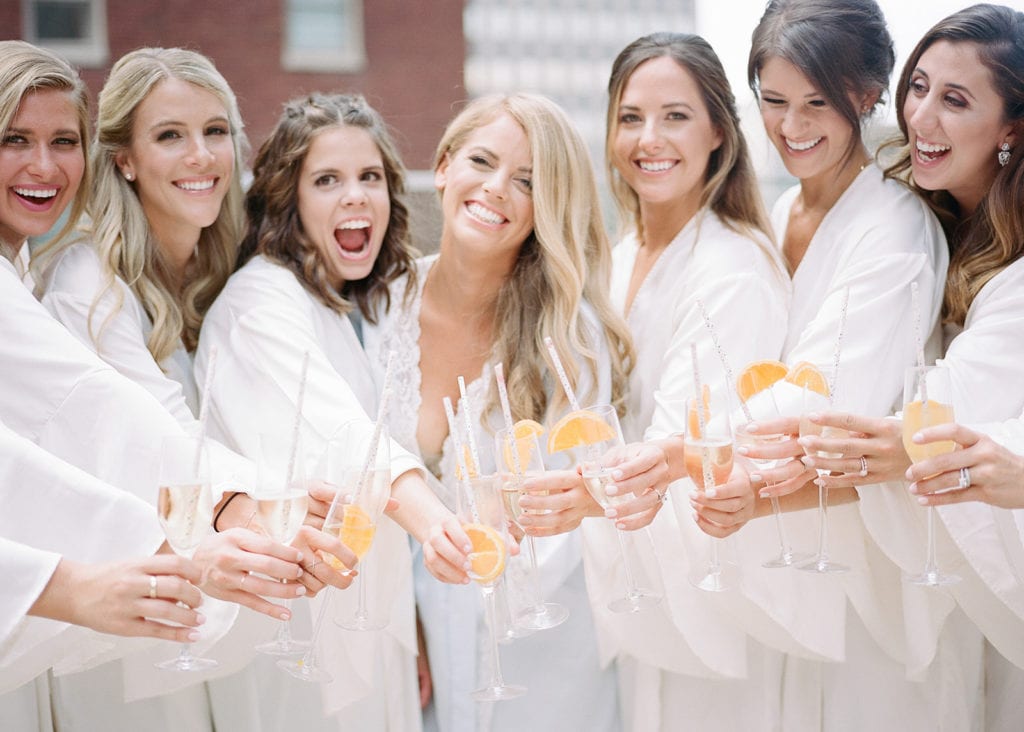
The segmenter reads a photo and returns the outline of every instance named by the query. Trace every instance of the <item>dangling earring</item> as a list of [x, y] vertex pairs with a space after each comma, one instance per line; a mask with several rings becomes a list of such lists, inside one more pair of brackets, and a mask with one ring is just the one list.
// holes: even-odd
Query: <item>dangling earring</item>
[[1010, 147], [1007, 142], [1003, 142], [998, 153], [998, 162], [1001, 167], [1005, 167], [1009, 162], [1011, 155]]

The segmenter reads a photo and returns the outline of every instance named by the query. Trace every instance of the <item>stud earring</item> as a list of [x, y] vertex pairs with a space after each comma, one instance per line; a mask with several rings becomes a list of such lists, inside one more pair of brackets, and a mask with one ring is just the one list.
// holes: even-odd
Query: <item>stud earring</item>
[[124, 175], [125, 180], [129, 181], [130, 182], [134, 180], [134, 175], [130, 172], [125, 172]]
[[1006, 142], [1003, 142], [998, 153], [998, 161], [1000, 166], [1005, 167], [1009, 162], [1011, 155], [1009, 144]]

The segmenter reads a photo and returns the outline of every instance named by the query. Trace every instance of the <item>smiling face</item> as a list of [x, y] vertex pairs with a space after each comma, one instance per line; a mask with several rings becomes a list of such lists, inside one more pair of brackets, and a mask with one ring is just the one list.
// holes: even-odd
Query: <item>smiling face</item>
[[304, 159], [298, 185], [298, 210], [303, 231], [322, 256], [328, 267], [328, 280], [334, 289], [340, 289], [345, 282], [363, 279], [369, 275], [380, 251], [390, 216], [390, 200], [383, 159], [379, 148], [368, 130], [351, 126], [325, 128], [316, 134]]
[[948, 190], [966, 212], [972, 212], [988, 190], [998, 170], [996, 152], [1003, 142], [1015, 143], [1014, 127], [1004, 119], [1004, 103], [993, 84], [990, 72], [980, 61], [975, 44], [941, 40], [930, 46], [921, 56], [911, 76], [902, 112], [906, 122], [914, 181], [925, 190]]
[[60, 90], [41, 90], [28, 93], [23, 97], [10, 126], [0, 144], [0, 184], [2, 191], [0, 202], [0, 241], [16, 247], [28, 236], [38, 236], [48, 232], [68, 205], [73, 201], [84, 173], [85, 165], [77, 111], [68, 93]]
[[670, 57], [663, 56], [644, 62], [635, 70], [623, 88], [611, 148], [612, 162], [622, 178], [638, 196], [641, 206], [666, 203], [689, 210], [690, 215], [697, 210], [706, 176], [710, 154], [722, 144], [722, 134], [712, 123], [700, 89], [692, 74]]
[[[835, 180], [847, 162], [847, 153], [854, 138], [854, 129], [797, 67], [781, 57], [773, 56], [765, 62], [759, 73], [760, 110], [767, 135], [780, 154], [788, 172], [802, 181], [815, 180]], [[864, 109], [872, 100], [851, 93], [850, 97], [855, 109]]]
[[461, 147], [446, 154], [435, 173], [435, 185], [442, 194], [442, 211], [444, 219], [444, 239], [462, 246], [479, 247], [481, 254], [488, 255], [506, 253], [514, 257], [533, 229], [532, 164], [529, 141], [523, 128], [509, 115], [501, 114], [492, 121], [472, 131]]
[[225, 105], [210, 91], [175, 78], [169, 78], [157, 83], [136, 109], [130, 146], [118, 153], [116, 160], [121, 173], [131, 177], [151, 229], [157, 241], [176, 259], [191, 254], [202, 230], [216, 221], [229, 186], [235, 162], [231, 130]]

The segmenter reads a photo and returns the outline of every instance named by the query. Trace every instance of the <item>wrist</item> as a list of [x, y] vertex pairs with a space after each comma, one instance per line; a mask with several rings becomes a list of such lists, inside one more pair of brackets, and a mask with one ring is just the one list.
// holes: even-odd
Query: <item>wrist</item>
[[242, 492], [235, 492], [224, 498], [215, 514], [212, 524], [214, 531], [221, 532], [231, 528], [244, 527], [248, 525], [256, 511], [255, 501], [247, 494]]

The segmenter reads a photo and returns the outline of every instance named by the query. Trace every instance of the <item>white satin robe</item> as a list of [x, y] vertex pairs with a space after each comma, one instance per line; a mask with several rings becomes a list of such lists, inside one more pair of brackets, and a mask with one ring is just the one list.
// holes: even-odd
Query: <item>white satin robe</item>
[[[792, 634], [814, 619], [815, 606], [791, 600], [800, 595], [801, 578], [795, 573], [761, 569], [760, 564], [779, 549], [773, 521], [756, 521], [719, 546], [724, 558], [741, 562], [744, 590], [720, 596], [693, 588], [687, 579], [694, 566], [706, 561], [711, 539], [694, 523], [687, 495], [695, 487], [687, 477], [671, 485], [669, 502], [648, 528], [658, 557], [654, 560], [646, 541], [635, 542], [646, 564], [656, 563], [666, 593], [661, 605], [636, 615], [613, 614], [606, 603], [622, 591], [625, 582], [611, 522], [585, 525], [588, 582], [604, 654], [619, 658], [621, 687], [628, 728], [639, 731], [684, 728], [770, 730], [779, 729], [782, 656], [778, 650], [804, 651]], [[780, 257], [767, 239], [757, 242], [726, 227], [716, 214], [705, 210], [697, 215], [676, 235], [641, 283], [627, 314], [624, 305], [640, 244], [631, 234], [614, 249], [611, 298], [627, 318], [637, 351], [623, 433], [628, 443], [684, 431], [682, 401], [695, 393], [690, 344], [696, 342], [702, 381], [720, 395], [729, 390], [736, 416], [739, 405], [696, 302], [702, 300], [734, 376], [750, 361], [779, 357], [786, 333], [789, 279]]]
[[[564, 604], [570, 611], [569, 619], [557, 628], [541, 631], [500, 647], [502, 674], [508, 683], [525, 685], [529, 691], [518, 699], [496, 703], [475, 703], [468, 694], [485, 682], [489, 644], [479, 588], [439, 583], [418, 561], [415, 567], [417, 609], [425, 633], [433, 683], [433, 700], [425, 715], [425, 729], [440, 732], [514, 732], [555, 729], [571, 732], [614, 732], [620, 729], [614, 668], [601, 668], [583, 574], [580, 532], [535, 539], [544, 598]], [[388, 414], [393, 437], [411, 451], [419, 453], [416, 432], [421, 405], [420, 382], [420, 310], [423, 284], [436, 255], [418, 260], [419, 288], [409, 303], [403, 301], [405, 278], [392, 284], [391, 310], [376, 327], [365, 328], [365, 345], [376, 375], [382, 375], [389, 353], [394, 353], [393, 402]], [[599, 382], [596, 387], [584, 377], [576, 390], [582, 402], [607, 403], [610, 398], [610, 363], [607, 348], [600, 340], [593, 346], [599, 354]], [[432, 483], [443, 501], [454, 511], [454, 460], [449, 439], [445, 439], [440, 480]], [[486, 392], [493, 383], [493, 363], [488, 362], [480, 374], [466, 374], [468, 395], [475, 405], [484, 405]], [[494, 415], [485, 428], [478, 424], [475, 436], [486, 454], [493, 443], [493, 433], [505, 425], [500, 415]], [[596, 319], [588, 308], [580, 313], [596, 334]], [[511, 563], [506, 575], [517, 575], [524, 557]], [[551, 374], [544, 374], [548, 390], [561, 388]], [[515, 606], [516, 588], [503, 581]], [[555, 459], [547, 467], [559, 466]]]
[[[895, 534], [910, 530], [909, 525], [892, 525], [891, 504], [910, 505], [903, 486], [876, 485], [859, 488], [859, 503], [829, 509], [831, 557], [850, 566], [852, 571], [837, 578], [820, 577], [820, 594], [845, 595], [853, 609], [847, 612], [845, 603], [819, 621], [837, 639], [842, 639], [840, 664], [787, 660], [784, 718], [788, 727], [812, 726], [826, 730], [893, 727], [912, 730], [969, 729], [979, 721], [980, 645], [976, 632], [942, 595], [904, 584], [890, 546]], [[878, 417], [891, 414], [900, 401], [905, 368], [916, 362], [911, 282], [919, 284], [922, 326], [931, 354], [937, 349], [937, 321], [948, 258], [941, 227], [922, 201], [899, 183], [884, 180], [879, 168], [869, 163], [822, 220], [793, 278], [793, 296], [783, 360], [791, 365], [804, 359], [824, 368], [832, 367], [844, 292], [850, 288], [834, 409]], [[794, 543], [813, 549], [817, 534], [816, 511], [794, 513]], [[781, 196], [773, 211], [773, 224], [782, 242], [798, 187]], [[798, 413], [796, 402], [779, 392], [780, 407]]]
[[[216, 375], [210, 393], [210, 428], [213, 434], [243, 454], [256, 457], [260, 432], [290, 432], [296, 407], [303, 353], [310, 355], [304, 398], [302, 429], [304, 454], [315, 463], [323, 455], [328, 440], [349, 422], [361, 423], [369, 435], [373, 430], [378, 398], [369, 363], [349, 319], [320, 303], [288, 269], [259, 255], [233, 275], [204, 320], [195, 366], [197, 377], [202, 381], [211, 347], [218, 348]], [[277, 669], [263, 679], [285, 696], [268, 696], [264, 713], [289, 729], [296, 724], [295, 709], [304, 704], [314, 706], [300, 717], [303, 729], [324, 729], [414, 731], [421, 727], [415, 664], [416, 646], [410, 552], [407, 534], [386, 515], [379, 524], [371, 552], [381, 601], [392, 608], [390, 624], [382, 631], [360, 632], [342, 630], [327, 619], [321, 639], [323, 665], [335, 679], [321, 689], [287, 677]], [[391, 471], [393, 479], [410, 470], [423, 470], [417, 459], [391, 441]], [[336, 607], [355, 598], [355, 585], [333, 600]], [[323, 592], [309, 604], [314, 618], [324, 597]], [[296, 638], [311, 632], [296, 622]], [[361, 464], [363, 456], [353, 454], [353, 463]]]

